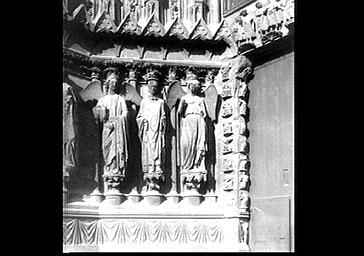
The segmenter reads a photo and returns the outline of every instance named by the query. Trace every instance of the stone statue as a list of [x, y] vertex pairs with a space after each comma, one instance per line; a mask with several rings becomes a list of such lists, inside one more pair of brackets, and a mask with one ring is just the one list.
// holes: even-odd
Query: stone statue
[[255, 16], [254, 20], [256, 25], [256, 32], [259, 33], [260, 36], [263, 44], [267, 43], [269, 41], [267, 36], [269, 25], [268, 27], [268, 22], [266, 14], [266, 9], [263, 9], [263, 5], [261, 2], [257, 2], [255, 5], [257, 9], [255, 12]]
[[275, 40], [287, 34], [287, 29], [283, 26], [284, 22], [284, 7], [281, 1], [282, 0], [274, 0], [274, 2], [272, 2], [268, 5], [267, 10], [268, 31], [269, 35], [272, 40]]
[[101, 144], [103, 161], [104, 165], [103, 169], [104, 173], [104, 179], [109, 191], [118, 192], [121, 182], [125, 180], [129, 156], [129, 134], [128, 111], [126, 101], [132, 101], [139, 105], [141, 98], [134, 88], [130, 84], [126, 83], [120, 84], [119, 78], [117, 74], [117, 70], [113, 68], [108, 68], [107, 79], [103, 85], [97, 80], [90, 83], [80, 92], [80, 96], [85, 102], [89, 100], [97, 100], [97, 104], [93, 111], [96, 119], [99, 121], [99, 125], [102, 130], [101, 134]]
[[186, 80], [189, 88], [189, 93], [184, 93], [178, 82], [171, 85], [168, 94], [168, 104], [170, 107], [178, 103], [176, 128], [177, 134], [177, 163], [181, 169], [181, 181], [185, 191], [195, 194], [199, 194], [198, 190], [200, 189], [202, 182], [206, 182], [206, 172], [205, 157], [208, 151], [207, 123], [207, 119], [214, 121], [216, 113], [217, 93], [215, 86], [212, 83], [203, 94], [201, 91], [201, 84], [194, 74], [190, 73]]
[[246, 9], [243, 9], [241, 13], [241, 19], [243, 31], [243, 42], [249, 43], [253, 43], [257, 36], [254, 30], [255, 25], [253, 19], [254, 18], [250, 15], [248, 13]]
[[255, 24], [253, 19], [251, 15], [247, 15], [249, 14], [245, 8], [240, 14], [240, 16], [235, 17], [235, 25], [233, 29], [237, 45], [239, 48], [239, 52], [243, 53], [244, 52], [251, 49], [256, 48], [255, 41], [257, 37], [257, 35], [255, 31]]
[[123, 97], [117, 94], [118, 86], [120, 86], [117, 75], [114, 73], [110, 73], [105, 82], [105, 91], [106, 95], [100, 98], [96, 106], [96, 115], [98, 120], [103, 124], [102, 141], [102, 151], [105, 164], [104, 169], [104, 178], [109, 188], [112, 189], [118, 187], [125, 177], [128, 158], [128, 149], [127, 145], [128, 135], [128, 125], [127, 120], [128, 112], [125, 100]]
[[149, 96], [142, 99], [139, 112], [137, 117], [137, 121], [139, 130], [139, 135], [142, 146], [142, 160], [144, 179], [147, 183], [147, 191], [150, 192], [154, 191], [159, 192], [161, 184], [165, 178], [163, 174], [165, 162], [165, 151], [166, 153], [165, 144], [166, 120], [166, 104], [164, 100], [159, 97], [162, 88], [158, 82], [158, 73], [155, 71], [150, 71], [147, 76]]
[[63, 188], [64, 192], [67, 192], [66, 184], [71, 173], [76, 168], [77, 162], [77, 143], [76, 145], [78, 135], [77, 108], [77, 99], [74, 92], [72, 87], [64, 82], [63, 84], [63, 180], [64, 178]]

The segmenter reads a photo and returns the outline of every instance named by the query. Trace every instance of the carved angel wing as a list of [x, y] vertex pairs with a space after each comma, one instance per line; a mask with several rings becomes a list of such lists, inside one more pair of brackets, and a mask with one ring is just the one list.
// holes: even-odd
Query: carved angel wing
[[176, 128], [175, 124], [176, 120], [175, 113], [177, 109], [177, 102], [182, 96], [186, 94], [183, 90], [179, 81], [173, 81], [169, 87], [167, 94], [167, 104], [171, 112], [171, 119], [172, 127], [175, 128]]
[[183, 90], [179, 81], [173, 81], [169, 87], [167, 94], [167, 104], [170, 109], [172, 109], [172, 107], [176, 105], [177, 100], [181, 98], [182, 96], [186, 94]]
[[218, 93], [216, 88], [212, 83], [205, 91], [205, 100], [208, 114], [212, 121], [215, 121], [216, 119], [216, 110], [218, 99]]
[[126, 82], [123, 82], [122, 86], [122, 90], [121, 94], [125, 96], [125, 100], [128, 101], [130, 101], [134, 103], [139, 106], [140, 106], [142, 98], [135, 88], [130, 84]]
[[84, 102], [88, 101], [89, 100], [99, 100], [104, 94], [102, 90], [102, 85], [101, 81], [97, 80], [91, 82], [87, 85], [81, 90], [80, 95]]

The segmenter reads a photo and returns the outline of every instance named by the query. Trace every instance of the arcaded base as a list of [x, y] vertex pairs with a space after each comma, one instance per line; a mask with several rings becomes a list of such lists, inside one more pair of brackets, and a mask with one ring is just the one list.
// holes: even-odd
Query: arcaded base
[[216, 205], [202, 203], [199, 207], [192, 207], [187, 204], [172, 204], [167, 201], [157, 206], [152, 206], [144, 200], [137, 204], [131, 202], [116, 206], [105, 203], [97, 204], [77, 203], [69, 204], [64, 210], [64, 252], [76, 252], [80, 251], [95, 252], [191, 252], [197, 251], [202, 252], [206, 251], [215, 252], [235, 252], [250, 251], [248, 245], [242, 241], [243, 236], [241, 228], [241, 223], [249, 221], [249, 215], [243, 216], [233, 212], [225, 213]]

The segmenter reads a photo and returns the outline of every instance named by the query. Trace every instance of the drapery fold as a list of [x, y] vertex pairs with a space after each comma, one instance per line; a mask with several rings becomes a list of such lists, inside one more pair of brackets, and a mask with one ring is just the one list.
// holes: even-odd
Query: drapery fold
[[128, 243], [186, 243], [190, 242], [197, 243], [219, 243], [223, 241], [223, 233], [220, 225], [211, 225], [197, 221], [189, 222], [174, 220], [164, 221], [166, 220], [134, 220], [112, 219], [83, 219], [65, 219], [63, 224], [64, 232], [63, 236], [65, 245], [94, 245], [108, 243], [115, 243], [119, 244]]

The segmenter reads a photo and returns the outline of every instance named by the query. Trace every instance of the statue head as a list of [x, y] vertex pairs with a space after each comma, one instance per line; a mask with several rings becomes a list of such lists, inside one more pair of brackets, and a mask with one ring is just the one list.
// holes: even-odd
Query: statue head
[[201, 88], [202, 90], [201, 84], [196, 75], [190, 70], [187, 72], [186, 79], [187, 86], [190, 91], [192, 95], [199, 95], [201, 92]]
[[197, 79], [193, 79], [188, 82], [188, 87], [192, 95], [199, 95], [201, 92], [201, 84]]
[[153, 80], [148, 80], [148, 91], [152, 96], [156, 96], [160, 93], [161, 89], [161, 87], [159, 85], [158, 80], [151, 79]]
[[160, 73], [158, 70], [151, 68], [145, 76], [145, 80], [146, 78], [149, 93], [153, 96], [157, 96], [160, 92], [161, 91], [161, 87], [159, 83]]
[[248, 13], [246, 9], [243, 9], [240, 14], [240, 15], [244, 17], [247, 16]]
[[91, 80], [97, 80], [99, 79], [99, 75], [101, 71], [98, 67], [95, 67], [91, 68]]
[[112, 72], [113, 73], [108, 74], [107, 78], [105, 82], [105, 93], [108, 95], [112, 95], [117, 93], [118, 79], [118, 75], [116, 73]]
[[263, 6], [261, 2], [257, 2], [255, 5], [258, 9], [262, 8]]

